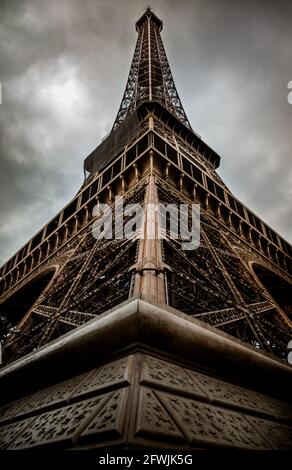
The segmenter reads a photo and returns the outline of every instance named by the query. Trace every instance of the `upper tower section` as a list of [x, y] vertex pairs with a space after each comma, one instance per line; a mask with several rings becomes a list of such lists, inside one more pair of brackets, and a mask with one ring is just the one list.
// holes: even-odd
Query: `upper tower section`
[[163, 25], [162, 21], [154, 14], [149, 6], [146, 11], [136, 23], [136, 29], [138, 33], [138, 37], [128, 79], [123, 97], [113, 128], [116, 129], [120, 124], [128, 116], [144, 102], [159, 102], [169, 111], [173, 114], [186, 126], [191, 129], [190, 125], [177, 92], [164, 48], [160, 33]]
[[140, 28], [143, 27], [144, 23], [148, 21], [148, 18], [150, 18], [150, 22], [151, 21], [156, 24], [159, 29], [159, 32], [161, 32], [163, 28], [163, 22], [153, 13], [152, 9], [148, 6], [145, 12], [136, 23], [136, 30], [139, 34], [140, 30]]

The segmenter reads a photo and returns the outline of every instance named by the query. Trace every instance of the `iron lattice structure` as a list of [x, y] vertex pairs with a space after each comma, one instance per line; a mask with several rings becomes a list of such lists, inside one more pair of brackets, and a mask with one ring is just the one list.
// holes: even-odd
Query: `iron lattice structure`
[[124, 94], [122, 100], [113, 128], [116, 129], [138, 106], [144, 102], [159, 102], [168, 110], [172, 113], [185, 125], [191, 130], [191, 127], [180, 100], [173, 78], [160, 34], [163, 24], [161, 20], [148, 8], [145, 14], [136, 22], [136, 29], [138, 33], [138, 37], [127, 82]]
[[[184, 112], [175, 87], [160, 35], [162, 23], [149, 8], [136, 24], [138, 38], [125, 93], [106, 148], [112, 152], [98, 173], [92, 157], [87, 167], [89, 174], [76, 197], [1, 269], [0, 298], [1, 334], [5, 342], [4, 356], [6, 361], [12, 361], [44, 345], [133, 297], [170, 306], [212, 327], [218, 328], [255, 348], [271, 353], [285, 360], [287, 355], [287, 345], [291, 337], [291, 246], [232, 195], [216, 171], [221, 159], [193, 131]], [[115, 239], [95, 239], [92, 234], [92, 227], [97, 219], [93, 209], [102, 202], [113, 208], [116, 197], [122, 196], [125, 204], [139, 204], [145, 208], [149, 204], [199, 204], [201, 208], [201, 240], [198, 249], [185, 252], [182, 247], [180, 238], [174, 238], [169, 230], [162, 236], [159, 215], [155, 212], [143, 216], [134, 237], [123, 238], [123, 229], [132, 217], [128, 214], [120, 225]], [[114, 146], [116, 134], [122, 127], [124, 121], [131, 131], [125, 145], [119, 148]], [[151, 224], [155, 234], [154, 238], [141, 237], [141, 233], [146, 233]], [[135, 132], [129, 128], [135, 124]], [[113, 216], [113, 226], [117, 223]]]

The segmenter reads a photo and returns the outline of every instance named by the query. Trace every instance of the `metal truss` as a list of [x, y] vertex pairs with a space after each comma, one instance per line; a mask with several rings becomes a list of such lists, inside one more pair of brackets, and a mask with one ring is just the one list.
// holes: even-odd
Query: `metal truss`
[[142, 102], [149, 101], [158, 101], [180, 120], [180, 121], [190, 129], [191, 127], [184, 110], [176, 88], [160, 34], [161, 27], [154, 19], [153, 14], [149, 8], [139, 23], [138, 32], [138, 37], [124, 94], [122, 100], [113, 128], [116, 129], [124, 119], [136, 109]]
[[[276, 305], [271, 301], [266, 292], [256, 280], [232, 246], [232, 242], [217, 221], [206, 211], [201, 208], [201, 240], [198, 248], [191, 251], [182, 251], [180, 239], [174, 239], [167, 230], [163, 231], [165, 238], [161, 242], [163, 269], [167, 291], [167, 303], [177, 309], [197, 319], [222, 330], [256, 347], [285, 359], [291, 331], [283, 321]], [[137, 238], [129, 239], [105, 239], [95, 240], [90, 227], [85, 234], [80, 234], [78, 242], [73, 247], [65, 264], [51, 285], [33, 307], [18, 330], [12, 329], [7, 341], [5, 354], [7, 359], [13, 360], [38, 348], [56, 338], [92, 319], [132, 296], [139, 246]], [[190, 203], [189, 199], [164, 180], [156, 177], [158, 199], [161, 204], [170, 204]], [[137, 183], [124, 196], [125, 203], [139, 203], [143, 205], [147, 181], [146, 177]]]
[[[205, 211], [201, 209], [201, 244], [195, 251], [182, 251], [180, 239], [175, 240], [166, 233], [166, 238], [163, 242], [163, 249], [164, 261], [168, 267], [167, 278], [169, 301], [170, 305], [196, 318], [222, 330], [256, 347], [285, 359], [287, 355], [287, 345], [292, 331], [284, 324], [277, 308], [267, 297], [265, 292], [233, 249], [230, 243], [214, 219]], [[183, 195], [169, 186], [163, 181], [159, 179], [159, 201], [166, 204], [186, 202]]]
[[[94, 239], [91, 227], [81, 237], [71, 255], [51, 286], [42, 296], [29, 314], [20, 330], [11, 330], [5, 349], [6, 360], [14, 360], [36, 349], [82, 324], [129, 298], [131, 291], [132, 272], [131, 267], [135, 264], [137, 255], [137, 239]], [[124, 202], [138, 203], [142, 204], [145, 190], [145, 181], [141, 181], [124, 196]], [[111, 220], [115, 225], [115, 217]]]

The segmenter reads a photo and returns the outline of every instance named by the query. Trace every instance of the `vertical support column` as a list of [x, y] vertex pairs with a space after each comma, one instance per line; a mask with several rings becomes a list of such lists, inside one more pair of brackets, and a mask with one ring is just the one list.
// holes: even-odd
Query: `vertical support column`
[[250, 244], [250, 245], [254, 246], [252, 235], [252, 229], [253, 228], [249, 227], [248, 232], [248, 241]]
[[278, 265], [280, 264], [279, 259], [279, 250], [280, 249], [276, 248], [275, 253], [275, 258]]
[[166, 295], [163, 268], [163, 264], [161, 249], [159, 216], [158, 209], [158, 197], [155, 178], [152, 172], [149, 176], [148, 185], [146, 189], [144, 204], [144, 213], [141, 231], [142, 235], [140, 241], [137, 265], [137, 274], [135, 275], [133, 295], [151, 302], [166, 303]]
[[205, 196], [204, 207], [205, 211], [208, 211], [209, 209], [209, 202], [210, 194], [208, 193], [207, 192]]
[[149, 15], [147, 19], [148, 21], [148, 73], [149, 97], [149, 101], [152, 101], [152, 66], [151, 47], [151, 19]]
[[165, 166], [165, 170], [164, 175], [166, 181], [168, 181], [169, 177], [169, 169], [171, 165], [168, 161]]
[[140, 176], [139, 175], [139, 171], [138, 166], [135, 162], [133, 165], [133, 167], [135, 171], [135, 182], [138, 183], [139, 181]]
[[261, 236], [259, 234], [257, 241], [257, 243], [258, 247], [257, 245], [258, 250], [262, 253], [263, 252], [261, 240]]
[[239, 234], [242, 238], [243, 235], [242, 224], [243, 223], [241, 219], [239, 220], [239, 224], [238, 231], [239, 229]]
[[65, 229], [64, 242], [67, 242], [69, 233], [69, 230], [68, 223], [65, 223]]
[[51, 251], [51, 240], [49, 237], [47, 240], [47, 251], [46, 255], [49, 256]]
[[87, 205], [85, 206], [84, 207], [85, 212], [84, 219], [84, 225], [86, 225], [88, 223], [89, 219], [89, 209]]
[[60, 239], [59, 233], [57, 230], [56, 235], [56, 240], [54, 249], [57, 249], [59, 247]]
[[25, 275], [27, 271], [27, 263], [25, 260], [23, 263], [24, 268], [23, 269], [23, 275]]
[[126, 185], [124, 175], [120, 175], [121, 185], [121, 194], [124, 195], [126, 190]]
[[184, 173], [182, 173], [180, 174], [179, 183], [179, 191], [182, 192], [183, 190], [183, 185]]
[[74, 216], [74, 225], [73, 234], [76, 234], [78, 232], [79, 224], [79, 219], [77, 214], [75, 215]]
[[228, 216], [228, 226], [231, 230], [233, 228], [232, 217], [233, 214], [232, 211], [229, 211]]
[[221, 221], [221, 207], [222, 205], [220, 201], [217, 205], [216, 214], [218, 221]]
[[39, 264], [41, 262], [42, 258], [42, 247], [40, 247], [38, 251], [38, 259], [37, 263]]
[[152, 116], [150, 116], [149, 119], [148, 123], [150, 131], [151, 130], [155, 129], [154, 128], [154, 121]]
[[193, 186], [193, 199], [194, 203], [198, 203], [198, 204], [200, 203], [198, 195], [198, 185], [196, 182]]

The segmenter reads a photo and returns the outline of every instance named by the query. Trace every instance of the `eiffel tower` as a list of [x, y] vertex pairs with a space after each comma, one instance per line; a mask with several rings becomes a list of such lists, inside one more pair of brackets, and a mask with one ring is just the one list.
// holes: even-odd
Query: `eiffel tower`
[[[51, 220], [1, 268], [0, 295], [0, 311], [4, 366], [0, 371], [0, 382], [3, 403], [0, 413], [0, 447], [8, 449], [42, 448], [49, 446], [67, 448], [113, 448], [119, 446], [162, 448], [203, 449], [218, 447], [253, 449], [292, 449], [291, 367], [287, 362], [288, 344], [292, 337], [291, 262], [292, 246], [235, 197], [217, 173], [221, 158], [191, 127], [176, 89], [161, 37], [163, 23], [149, 7], [135, 24], [138, 37], [123, 98], [110, 134], [84, 161], [85, 182], [71, 202]], [[172, 230], [173, 215], [168, 210], [182, 207], [200, 207], [200, 243], [195, 249], [184, 250], [184, 236]], [[177, 222], [190, 228], [189, 211], [178, 215]], [[120, 218], [115, 207], [122, 202], [129, 210]], [[162, 224], [158, 206], [166, 209], [166, 224]], [[133, 219], [133, 210], [138, 207], [143, 208], [140, 216]], [[124, 236], [130, 224], [133, 229], [130, 236]], [[94, 236], [97, 226], [104, 236]]]

